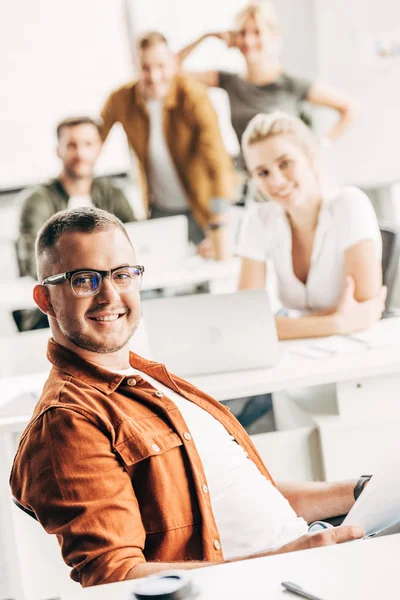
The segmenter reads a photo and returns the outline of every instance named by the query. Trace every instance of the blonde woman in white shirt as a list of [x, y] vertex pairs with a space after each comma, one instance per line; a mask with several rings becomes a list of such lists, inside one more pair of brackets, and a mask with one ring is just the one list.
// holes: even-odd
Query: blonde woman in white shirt
[[354, 187], [343, 187], [330, 194], [324, 193], [317, 164], [317, 144], [310, 130], [298, 119], [281, 112], [275, 112], [269, 115], [259, 114], [251, 120], [242, 138], [242, 147], [249, 172], [262, 192], [270, 201], [252, 206], [246, 215], [242, 226], [238, 251], [241, 260], [240, 289], [265, 288], [267, 275], [266, 260], [271, 259], [276, 272], [279, 298], [285, 308], [301, 312], [294, 317], [276, 316], [278, 338], [286, 339], [348, 334], [371, 327], [382, 315], [387, 291], [382, 285], [381, 258], [381, 237], [377, 220], [369, 199], [362, 191]]

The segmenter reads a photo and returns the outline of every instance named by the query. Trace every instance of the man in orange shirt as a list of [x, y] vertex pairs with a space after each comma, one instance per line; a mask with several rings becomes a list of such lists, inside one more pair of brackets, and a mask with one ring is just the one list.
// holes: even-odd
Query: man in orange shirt
[[173, 567], [182, 569], [342, 542], [363, 536], [359, 528], [339, 527], [309, 535], [307, 522], [346, 513], [354, 502], [354, 482], [276, 485], [244, 429], [225, 407], [185, 381], [167, 372], [166, 367], [129, 352], [129, 342], [141, 318], [139, 288], [144, 267], [135, 264], [135, 253], [121, 222], [113, 215], [93, 207], [58, 212], [41, 228], [35, 245], [40, 283], [33, 289], [36, 303], [49, 319], [53, 336], [48, 345], [48, 358], [53, 365], [40, 400], [20, 442], [10, 478], [13, 496], [36, 516], [48, 533], [57, 534], [66, 563], [72, 568], [71, 577], [85, 586], [140, 577]]
[[210, 226], [218, 226], [224, 218], [221, 214], [234, 198], [236, 180], [231, 160], [226, 151], [220, 133], [217, 115], [208, 96], [207, 88], [193, 78], [179, 73], [177, 58], [170, 49], [164, 36], [158, 32], [150, 32], [138, 41], [138, 54], [140, 73], [138, 80], [125, 84], [110, 95], [101, 112], [102, 121], [101, 134], [103, 141], [115, 123], [119, 121], [124, 129], [130, 145], [137, 157], [143, 194], [144, 207], [152, 218], [184, 214], [189, 217], [189, 238], [196, 244], [201, 242]]

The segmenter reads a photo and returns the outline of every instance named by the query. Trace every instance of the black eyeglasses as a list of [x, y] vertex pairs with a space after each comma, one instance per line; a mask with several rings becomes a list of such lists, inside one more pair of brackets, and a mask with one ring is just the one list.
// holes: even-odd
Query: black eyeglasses
[[110, 277], [113, 284], [119, 293], [127, 293], [140, 290], [142, 276], [144, 272], [144, 266], [137, 265], [133, 266], [127, 266], [119, 267], [106, 271], [97, 271], [89, 269], [81, 269], [47, 277], [42, 281], [42, 285], [56, 285], [68, 280], [73, 293], [78, 297], [93, 296], [97, 294], [100, 290], [105, 277]]

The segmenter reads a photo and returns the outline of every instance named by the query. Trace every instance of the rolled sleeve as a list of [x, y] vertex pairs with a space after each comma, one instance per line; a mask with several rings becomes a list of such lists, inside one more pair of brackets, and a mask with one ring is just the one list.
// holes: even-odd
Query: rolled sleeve
[[268, 242], [270, 238], [264, 222], [260, 214], [262, 206], [256, 206], [247, 210], [242, 223], [240, 230], [237, 248], [237, 254], [241, 257], [263, 262], [266, 261], [269, 255], [269, 246]]
[[338, 231], [340, 231], [340, 247], [341, 251], [345, 251], [352, 246], [364, 240], [371, 240], [375, 243], [379, 256], [381, 256], [382, 250], [382, 241], [377, 218], [375, 211], [367, 195], [361, 190], [355, 187], [349, 187], [341, 189], [340, 195], [337, 199], [334, 206], [335, 215]]
[[313, 85], [313, 82], [307, 79], [299, 77], [295, 77], [291, 76], [290, 78], [291, 92], [297, 97], [299, 101], [303, 101], [307, 100], [310, 91]]
[[124, 580], [131, 569], [145, 561], [143, 553], [145, 541], [145, 532], [132, 482], [113, 449], [111, 432], [104, 431], [86, 415], [70, 409], [58, 407], [46, 411], [33, 425], [21, 443], [11, 477], [11, 485], [14, 496], [23, 504], [34, 511], [39, 521], [48, 533], [57, 535], [65, 562], [72, 568], [71, 577], [85, 587], [100, 584]]

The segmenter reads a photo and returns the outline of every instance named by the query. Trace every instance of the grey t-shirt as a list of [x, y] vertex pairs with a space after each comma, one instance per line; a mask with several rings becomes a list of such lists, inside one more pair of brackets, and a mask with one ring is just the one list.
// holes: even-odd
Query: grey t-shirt
[[275, 110], [281, 110], [293, 116], [299, 116], [300, 110], [300, 103], [306, 99], [312, 84], [309, 80], [282, 74], [272, 83], [264, 85], [257, 85], [247, 82], [237, 74], [224, 71], [218, 71], [218, 86], [227, 92], [230, 104], [232, 124], [240, 143], [243, 134], [250, 120], [260, 112], [269, 113]]

